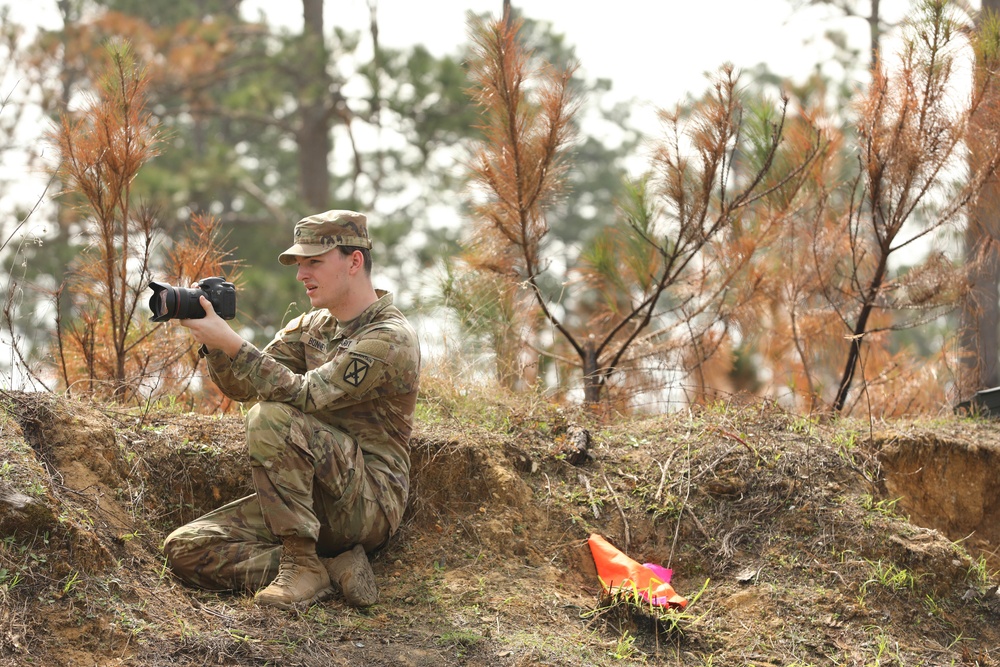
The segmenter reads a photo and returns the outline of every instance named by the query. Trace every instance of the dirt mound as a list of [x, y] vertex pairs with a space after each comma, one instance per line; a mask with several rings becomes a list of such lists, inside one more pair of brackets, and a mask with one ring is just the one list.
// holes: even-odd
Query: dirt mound
[[[560, 665], [640, 663], [740, 665], [835, 664], [996, 664], [998, 602], [985, 561], [971, 558], [943, 524], [936, 530], [911, 523], [898, 513], [903, 506], [915, 519], [933, 515], [933, 492], [902, 486], [930, 473], [930, 463], [960, 442], [983, 444], [980, 423], [954, 420], [938, 428], [898, 424], [873, 440], [849, 423], [824, 426], [763, 405], [604, 423], [548, 405], [495, 396], [483, 399], [425, 396], [412, 446], [413, 498], [400, 532], [373, 561], [383, 597], [376, 607], [360, 613], [335, 599], [292, 613], [258, 609], [245, 596], [210, 594], [181, 587], [164, 569], [160, 543], [170, 528], [249, 491], [241, 419], [165, 413], [119, 413], [45, 395], [9, 395], [0, 427], [0, 638], [0, 664], [91, 665]], [[642, 609], [604, 600], [585, 538], [599, 532], [636, 560], [673, 567], [675, 588], [694, 602], [664, 623]], [[988, 481], [985, 472], [965, 463], [969, 479]], [[986, 541], [987, 509], [975, 527]]]
[[969, 420], [956, 420], [954, 425], [930, 427], [916, 425], [882, 434], [877, 444], [884, 477], [885, 496], [898, 500], [899, 510], [916, 524], [936, 529], [952, 540], [964, 542], [969, 550], [990, 559], [991, 568], [1000, 568], [1000, 558], [996, 553], [1000, 545], [1000, 477], [995, 473], [1000, 467], [1000, 438], [995, 423], [986, 423]]

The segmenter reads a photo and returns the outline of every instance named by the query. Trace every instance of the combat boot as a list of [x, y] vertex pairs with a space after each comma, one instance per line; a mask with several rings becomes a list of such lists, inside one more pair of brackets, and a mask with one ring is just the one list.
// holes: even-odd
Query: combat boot
[[367, 607], [375, 604], [378, 599], [378, 592], [374, 574], [363, 546], [359, 544], [349, 551], [343, 553], [331, 559], [322, 559], [334, 587], [339, 587], [349, 605], [356, 607]]
[[287, 609], [299, 604], [308, 605], [324, 598], [332, 592], [329, 574], [317, 554], [315, 541], [309, 538], [291, 536], [283, 538], [281, 559], [277, 576], [267, 587], [257, 593], [254, 598], [255, 603], [264, 606], [271, 606]]

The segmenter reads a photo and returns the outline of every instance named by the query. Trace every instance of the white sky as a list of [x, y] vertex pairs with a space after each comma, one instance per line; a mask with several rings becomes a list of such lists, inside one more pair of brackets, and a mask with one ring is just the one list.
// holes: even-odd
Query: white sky
[[[656, 107], [671, 107], [690, 93], [701, 94], [707, 83], [705, 73], [715, 71], [728, 60], [744, 70], [765, 61], [774, 73], [801, 81], [820, 63], [830, 68], [834, 48], [822, 35], [831, 29], [847, 32], [852, 48], [867, 50], [867, 24], [860, 18], [845, 18], [827, 7], [809, 7], [793, 12], [792, 3], [805, 4], [807, 0], [617, 0], [608, 3], [589, 0], [513, 0], [513, 4], [531, 18], [549, 21], [575, 49], [586, 78], [609, 78], [613, 83], [611, 99], [635, 99], [640, 127], [649, 128]], [[454, 53], [467, 37], [467, 12], [500, 14], [503, 0], [325, 0], [327, 30], [337, 26], [363, 32], [362, 53], [371, 46], [368, 36], [369, 2], [377, 3], [379, 38], [385, 46], [402, 47], [422, 43], [437, 55]], [[262, 12], [270, 21], [298, 30], [301, 26], [301, 3], [297, 0], [243, 0], [244, 15], [255, 18]], [[9, 6], [15, 21], [59, 28], [56, 0], [0, 0], [0, 6]], [[910, 0], [881, 0], [881, 15], [891, 20], [899, 19], [911, 4]], [[867, 11], [868, 1], [857, 2]]]
[[[834, 29], [847, 33], [851, 47], [864, 52], [868, 47], [866, 22], [859, 18], [847, 18], [826, 7], [807, 7], [793, 12], [793, 0], [617, 0], [610, 2], [583, 0], [513, 0], [513, 4], [529, 17], [550, 22], [575, 50], [586, 79], [606, 78], [612, 81], [611, 101], [634, 100], [633, 121], [646, 132], [657, 133], [656, 108], [670, 108], [690, 94], [701, 94], [707, 85], [706, 75], [728, 61], [745, 70], [765, 61], [773, 73], [801, 82], [819, 63], [837, 80], [844, 76], [832, 61], [834, 49], [823, 33]], [[369, 1], [377, 4], [380, 43], [396, 48], [422, 43], [437, 55], [452, 54], [467, 40], [467, 12], [499, 14], [503, 0], [325, 0], [326, 28], [338, 26], [363, 34], [359, 58], [370, 52]], [[262, 12], [269, 20], [296, 31], [302, 28], [300, 0], [243, 0], [244, 15], [254, 19]], [[0, 0], [0, 6], [8, 6], [16, 22], [60, 28], [55, 0]], [[889, 20], [898, 20], [913, 3], [909, 0], [881, 0], [881, 14]], [[857, 3], [867, 11], [869, 3], [863, 0]]]
[[[820, 63], [829, 63], [834, 49], [822, 35], [831, 28], [848, 32], [852, 46], [863, 51], [867, 49], [867, 25], [863, 20], [840, 18], [828, 8], [808, 8], [793, 12], [791, 0], [617, 0], [613, 2], [570, 0], [514, 0], [513, 4], [530, 18], [548, 21], [575, 49], [583, 72], [589, 79], [607, 78], [613, 81], [612, 98], [636, 99], [651, 118], [653, 107], [671, 107], [690, 93], [701, 94], [707, 83], [705, 72], [713, 72], [728, 61], [745, 70], [765, 61], [774, 73], [802, 80]], [[384, 46], [401, 47], [421, 42], [437, 55], [453, 53], [467, 38], [467, 12], [500, 14], [503, 0], [434, 0], [425, 3], [412, 0], [376, 0], [380, 41]], [[326, 28], [338, 25], [366, 33], [369, 19], [368, 0], [326, 0]], [[301, 26], [301, 4], [287, 0], [243, 0], [247, 17], [263, 12], [271, 20], [298, 30]], [[892, 19], [901, 16], [910, 3], [906, 0], [882, 0], [882, 14]]]

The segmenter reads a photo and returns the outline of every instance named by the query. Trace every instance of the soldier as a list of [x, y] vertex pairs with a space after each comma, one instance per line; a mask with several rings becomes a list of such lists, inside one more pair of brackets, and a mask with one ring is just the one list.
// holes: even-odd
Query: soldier
[[351, 606], [369, 606], [377, 601], [377, 589], [367, 553], [382, 547], [399, 526], [407, 499], [409, 464], [408, 448], [418, 387], [420, 355], [417, 337], [404, 316], [393, 306], [391, 294], [373, 288], [370, 275], [372, 265], [366, 216], [355, 212], [334, 210], [304, 218], [295, 225], [293, 245], [278, 257], [283, 265], [297, 265], [297, 280], [302, 281], [313, 310], [290, 322], [262, 351], [246, 341], [215, 313], [208, 299], [200, 297], [206, 318], [180, 321], [200, 344], [214, 381], [230, 399], [254, 402], [246, 417], [248, 450], [256, 494], [230, 503], [172, 532], [163, 547], [171, 570], [185, 582], [210, 590], [254, 590], [257, 604], [286, 608], [323, 599], [337, 586]]

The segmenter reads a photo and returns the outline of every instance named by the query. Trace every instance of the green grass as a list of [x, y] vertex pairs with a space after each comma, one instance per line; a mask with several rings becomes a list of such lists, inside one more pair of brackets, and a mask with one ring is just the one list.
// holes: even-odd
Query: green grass
[[871, 587], [876, 585], [886, 590], [895, 591], [912, 590], [916, 582], [916, 578], [913, 573], [892, 563], [887, 563], [879, 559], [878, 561], [867, 561], [869, 568], [869, 578], [861, 586], [862, 595], [867, 594]]

